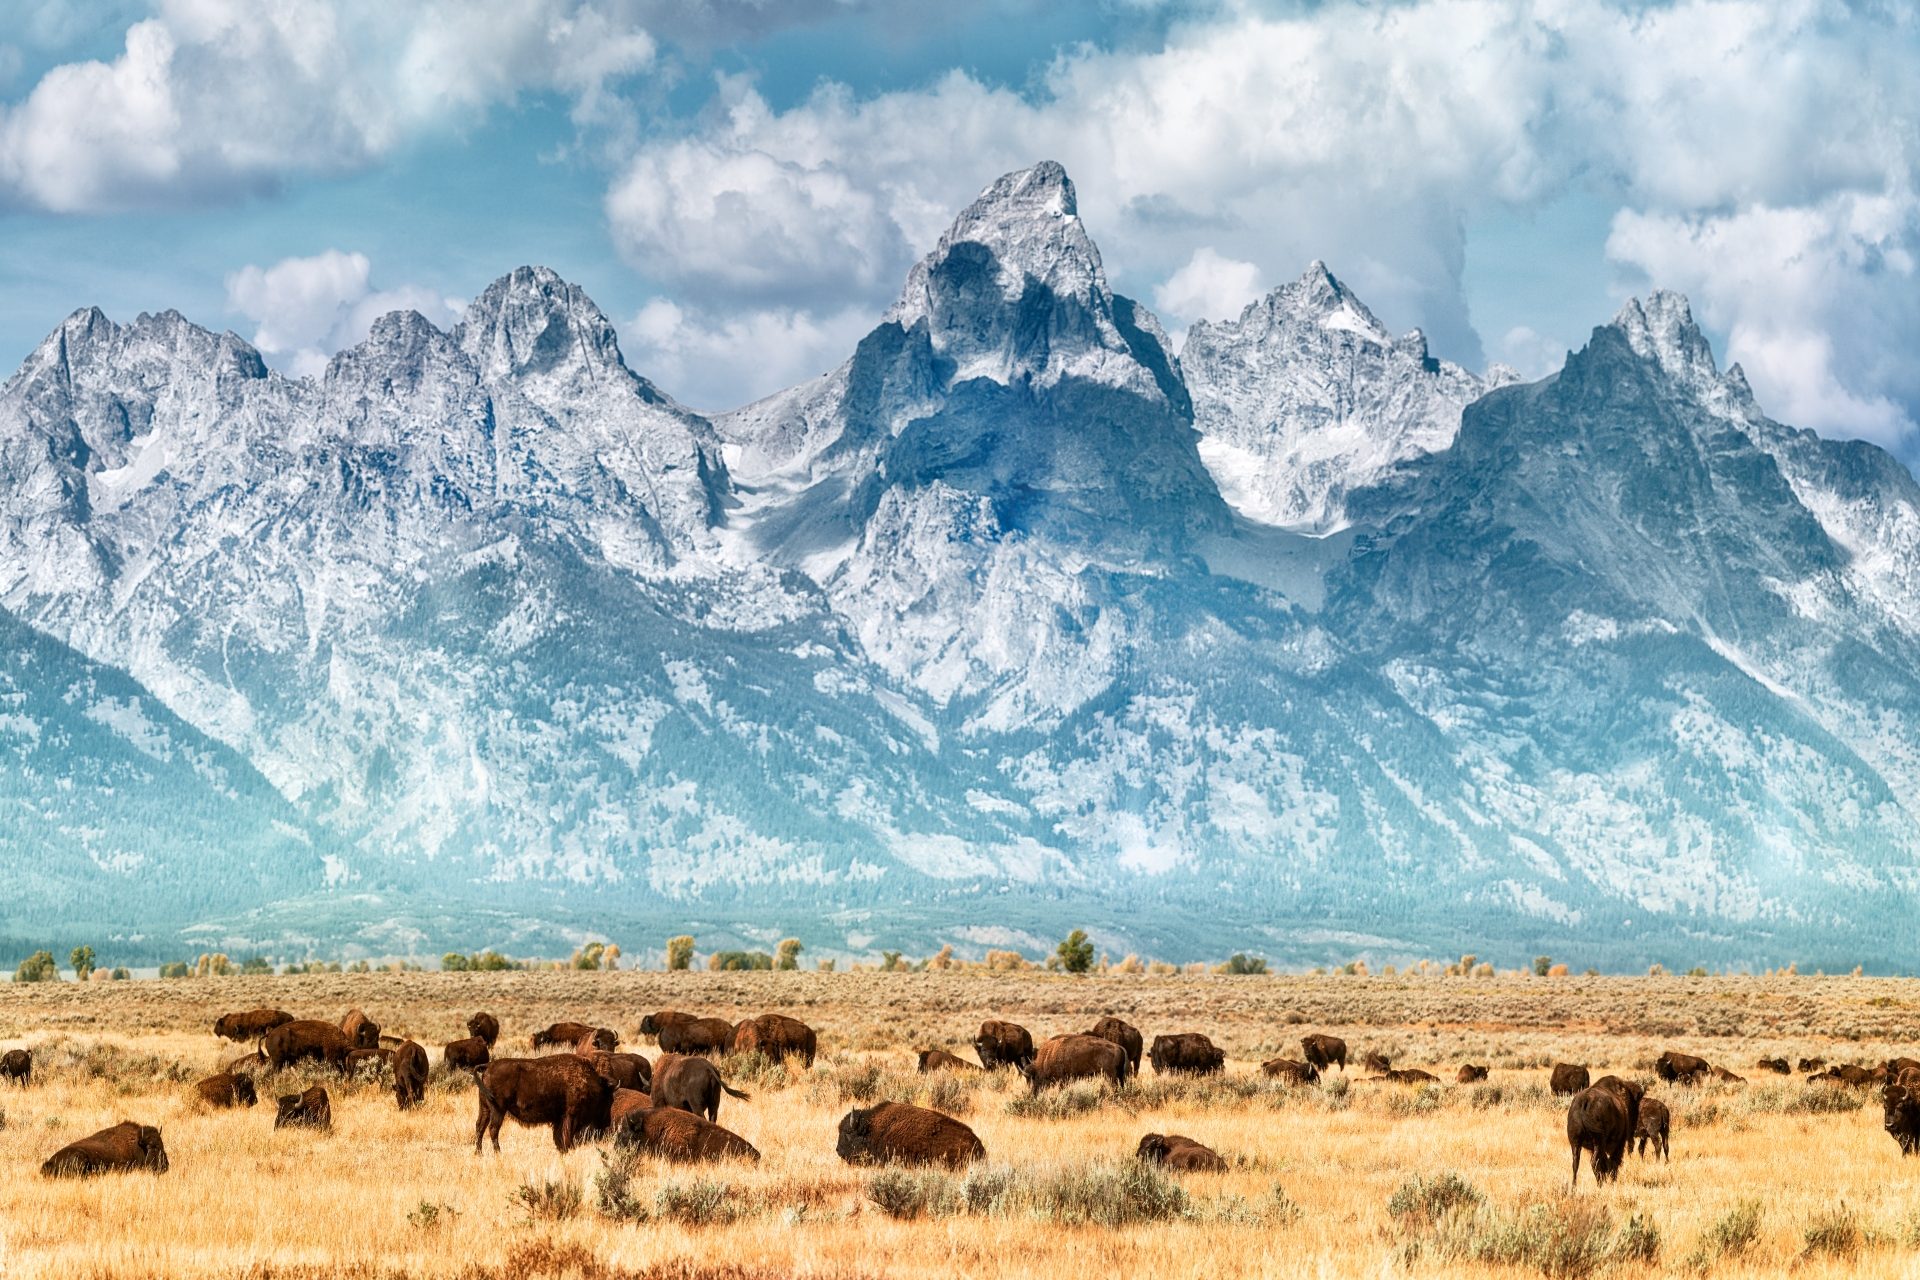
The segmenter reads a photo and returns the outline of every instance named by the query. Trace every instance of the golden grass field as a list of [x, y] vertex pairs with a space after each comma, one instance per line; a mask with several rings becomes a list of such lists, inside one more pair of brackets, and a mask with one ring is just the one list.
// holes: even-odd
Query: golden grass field
[[[1920, 1159], [1903, 1160], [1882, 1128], [1877, 1094], [1842, 1090], [1841, 1109], [1809, 1110], [1805, 1098], [1832, 1088], [1754, 1071], [1760, 1055], [1871, 1062], [1920, 1050], [1920, 983], [1846, 978], [1071, 977], [1031, 973], [541, 973], [383, 974], [0, 986], [0, 1048], [33, 1047], [38, 1079], [27, 1091], [0, 1084], [0, 1276], [13, 1277], [670, 1277], [745, 1280], [790, 1276], [1149, 1276], [1157, 1280], [1250, 1276], [1920, 1276]], [[606, 1144], [556, 1154], [546, 1131], [507, 1125], [502, 1156], [474, 1157], [472, 1084], [440, 1077], [439, 1048], [479, 1008], [502, 1019], [502, 1056], [536, 1028], [566, 1017], [617, 1028], [627, 1049], [656, 1053], [635, 1031], [641, 1014], [662, 1007], [737, 1017], [784, 1010], [819, 1029], [822, 1053], [812, 1072], [730, 1063], [751, 1101], [724, 1100], [719, 1120], [762, 1150], [760, 1164], [634, 1165], [620, 1201], [638, 1212], [608, 1216]], [[429, 1047], [436, 1073], [426, 1106], [402, 1115], [379, 1084], [335, 1084], [332, 1135], [272, 1130], [272, 1078], [252, 1111], [204, 1112], [188, 1101], [188, 1086], [239, 1052], [208, 1030], [218, 1012], [264, 1005], [335, 1020], [354, 1006]], [[1204, 1030], [1230, 1055], [1224, 1080], [1169, 1084], [1151, 1073], [1117, 1095], [1076, 1086], [1034, 1108], [1019, 1077], [932, 1079], [914, 1074], [913, 1049], [936, 1044], [963, 1053], [984, 1016], [1009, 1017], [1042, 1036], [1080, 1029], [1112, 1012], [1146, 1033]], [[1618, 1184], [1568, 1193], [1563, 1101], [1545, 1096], [1546, 1066], [1559, 1059], [1637, 1076], [1663, 1047], [1689, 1050], [1750, 1077], [1749, 1087], [1653, 1088], [1675, 1111], [1670, 1166], [1630, 1158]], [[905, 1175], [848, 1167], [834, 1155], [837, 1120], [853, 1104], [885, 1097], [943, 1105], [976, 1128], [990, 1161], [970, 1175]], [[1415, 1089], [1360, 1081], [1289, 1090], [1261, 1079], [1257, 1065], [1317, 1029], [1451, 1079], [1461, 1061], [1491, 1063], [1489, 1084]], [[172, 1171], [49, 1182], [37, 1167], [57, 1147], [126, 1117], [163, 1128]], [[1185, 1133], [1231, 1160], [1228, 1173], [1143, 1177], [1130, 1155], [1146, 1131]], [[1451, 1174], [1473, 1193], [1415, 1195], [1408, 1182]]]

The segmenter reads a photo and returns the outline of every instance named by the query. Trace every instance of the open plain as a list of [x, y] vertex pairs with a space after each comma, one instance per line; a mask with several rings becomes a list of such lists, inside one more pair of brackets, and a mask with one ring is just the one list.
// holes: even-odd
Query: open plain
[[[1791, 977], [1089, 976], [967, 973], [392, 973], [0, 986], [0, 1047], [33, 1050], [33, 1084], [0, 1083], [0, 1275], [7, 1277], [666, 1277], [750, 1280], [775, 1277], [1250, 1276], [1920, 1276], [1920, 1158], [1906, 1160], [1883, 1130], [1879, 1093], [1760, 1071], [1761, 1057], [1875, 1064], [1920, 1050], [1920, 983], [1890, 979]], [[558, 1154], [546, 1130], [507, 1125], [502, 1156], [473, 1154], [474, 1083], [441, 1067], [441, 1049], [479, 1009], [502, 1021], [497, 1057], [524, 1052], [529, 1033], [564, 1018], [615, 1028], [625, 1049], [656, 1055], [638, 1020], [665, 1007], [737, 1019], [775, 1010], [806, 1020], [821, 1037], [814, 1067], [722, 1058], [723, 1071], [751, 1100], [724, 1099], [718, 1121], [756, 1145], [763, 1159], [700, 1164], [618, 1159], [605, 1141]], [[398, 1111], [390, 1086], [304, 1067], [262, 1077], [258, 1107], [211, 1112], [191, 1098], [191, 1085], [243, 1051], [210, 1033], [218, 1014], [263, 1005], [336, 1021], [351, 1008], [428, 1047], [434, 1069], [424, 1106]], [[1118, 1091], [1079, 1084], [1033, 1098], [1017, 1073], [918, 1075], [914, 1050], [942, 1046], [966, 1057], [983, 1018], [1009, 1018], [1041, 1036], [1080, 1030], [1111, 1013], [1145, 1032], [1205, 1031], [1228, 1055], [1224, 1074], [1191, 1080], [1144, 1074]], [[1671, 1163], [1630, 1156], [1616, 1184], [1569, 1189], [1564, 1100], [1545, 1088], [1555, 1061], [1640, 1079], [1673, 1110]], [[882, 1170], [843, 1164], [834, 1148], [841, 1115], [881, 1099], [921, 1102], [962, 1118], [984, 1141], [988, 1161], [962, 1173]], [[161, 1127], [171, 1170], [52, 1181], [37, 1171], [55, 1148], [125, 1118]], [[1316, 1084], [1290, 1088], [1261, 1075], [1262, 1059], [1297, 1056], [1308, 1032], [1344, 1036], [1357, 1059]], [[1139, 1166], [1132, 1154], [1145, 1132], [1186, 1134], [1222, 1153], [1226, 1172], [1166, 1174]], [[273, 1097], [317, 1081], [333, 1092], [333, 1132], [275, 1131]], [[1689, 1089], [1656, 1080], [1649, 1067], [1666, 1048], [1695, 1053], [1747, 1079]], [[1438, 1086], [1368, 1082], [1357, 1057], [1371, 1050], [1441, 1077]], [[1453, 1083], [1464, 1062], [1489, 1065], [1486, 1082]]]

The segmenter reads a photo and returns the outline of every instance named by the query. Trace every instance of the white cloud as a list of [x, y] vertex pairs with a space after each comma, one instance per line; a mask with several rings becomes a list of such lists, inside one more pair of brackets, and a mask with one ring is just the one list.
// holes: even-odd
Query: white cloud
[[1524, 379], [1535, 380], [1561, 369], [1570, 348], [1570, 344], [1540, 333], [1528, 326], [1515, 326], [1507, 331], [1495, 346], [1497, 359], [1515, 369]]
[[1163, 316], [1188, 325], [1197, 320], [1232, 318], [1265, 291], [1258, 265], [1222, 257], [1210, 245], [1196, 250], [1188, 262], [1154, 290], [1154, 302]]
[[228, 306], [257, 324], [252, 344], [299, 376], [313, 376], [322, 371], [330, 355], [365, 338], [377, 318], [396, 310], [415, 310], [442, 327], [459, 319], [461, 302], [413, 284], [382, 291], [371, 286], [371, 263], [365, 255], [331, 250], [310, 257], [285, 259], [265, 269], [250, 264], [227, 278]]
[[645, 305], [623, 331], [623, 346], [630, 364], [683, 402], [709, 412], [735, 408], [836, 368], [880, 318], [872, 311], [856, 307], [820, 315], [805, 309], [769, 308], [740, 309], [715, 316], [691, 314], [672, 300], [657, 297]]

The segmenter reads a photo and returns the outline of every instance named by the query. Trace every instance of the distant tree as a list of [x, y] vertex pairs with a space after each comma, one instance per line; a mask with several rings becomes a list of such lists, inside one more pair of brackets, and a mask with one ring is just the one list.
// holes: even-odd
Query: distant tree
[[1057, 947], [1056, 954], [1060, 967], [1070, 973], [1080, 974], [1085, 973], [1093, 966], [1094, 948], [1084, 929], [1075, 929]]
[[693, 935], [679, 935], [668, 939], [666, 945], [666, 960], [668, 971], [682, 971], [690, 969], [694, 953], [695, 941]]
[[466, 972], [472, 968], [471, 962], [467, 956], [456, 951], [445, 953], [441, 960], [441, 969], [446, 972]]
[[1250, 957], [1241, 953], [1236, 953], [1217, 969], [1222, 974], [1239, 976], [1250, 975], [1264, 975], [1268, 972], [1267, 961], [1261, 957]]
[[578, 970], [597, 970], [606, 948], [604, 943], [597, 941], [588, 943], [573, 954], [572, 967]]
[[1564, 963], [1559, 963], [1551, 966], [1548, 971], [1546, 976], [1554, 978], [1564, 977], [1568, 976], [1569, 970], [1568, 966]]
[[193, 976], [193, 968], [187, 963], [183, 961], [175, 961], [162, 964], [159, 969], [159, 977], [166, 979], [184, 979]]
[[752, 971], [771, 970], [774, 964], [772, 955], [761, 951], [744, 952], [735, 950], [711, 953], [707, 967], [713, 971]]
[[798, 970], [798, 957], [805, 948], [798, 938], [786, 938], [777, 943], [775, 969], [786, 971]]
[[939, 971], [946, 971], [955, 968], [958, 963], [954, 954], [954, 947], [950, 944], [944, 944], [940, 951], [926, 961], [925, 967], [930, 970]]
[[606, 971], [614, 971], [618, 969], [622, 953], [619, 945], [609, 943], [601, 956], [601, 968]]
[[57, 962], [50, 951], [42, 950], [34, 953], [20, 963], [16, 970], [14, 982], [33, 983], [58, 980]]
[[991, 949], [985, 953], [984, 962], [989, 971], [1017, 971], [1028, 967], [1025, 959], [1018, 951]]
[[262, 956], [256, 955], [247, 958], [242, 962], [239, 972], [245, 976], [254, 976], [271, 975], [273, 971], [271, 963]]
[[213, 976], [229, 976], [233, 971], [233, 966], [228, 956], [223, 953], [204, 953], [197, 959], [194, 970], [194, 976], [203, 978]]
[[470, 968], [477, 971], [490, 972], [505, 971], [524, 967], [515, 963], [495, 950], [487, 949], [470, 958]]
[[367, 959], [363, 958], [355, 961], [348, 967], [347, 972], [354, 974], [367, 974], [372, 972], [371, 964]]
[[70, 952], [70, 967], [74, 970], [77, 981], [86, 981], [91, 973], [96, 968], [94, 951], [91, 946], [81, 945], [73, 948]]
[[1553, 964], [1550, 956], [1543, 955], [1533, 958], [1533, 972], [1535, 976], [1545, 977], [1549, 975]]
[[111, 981], [123, 981], [131, 979], [131, 975], [130, 970], [124, 967], [115, 967], [111, 973]]
[[817, 963], [817, 971], [825, 973], [831, 973], [836, 971], [836, 961], [831, 958], [822, 958]]
[[910, 967], [902, 962], [902, 952], [882, 950], [881, 955], [882, 959], [880, 970], [884, 972], [891, 972], [902, 971]]

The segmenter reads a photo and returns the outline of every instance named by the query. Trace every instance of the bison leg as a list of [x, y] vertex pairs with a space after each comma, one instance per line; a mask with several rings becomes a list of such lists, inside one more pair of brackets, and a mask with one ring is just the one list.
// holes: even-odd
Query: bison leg
[[1571, 1186], [1577, 1189], [1578, 1175], [1581, 1157], [1581, 1146], [1576, 1142], [1570, 1142], [1572, 1154], [1572, 1173]]

